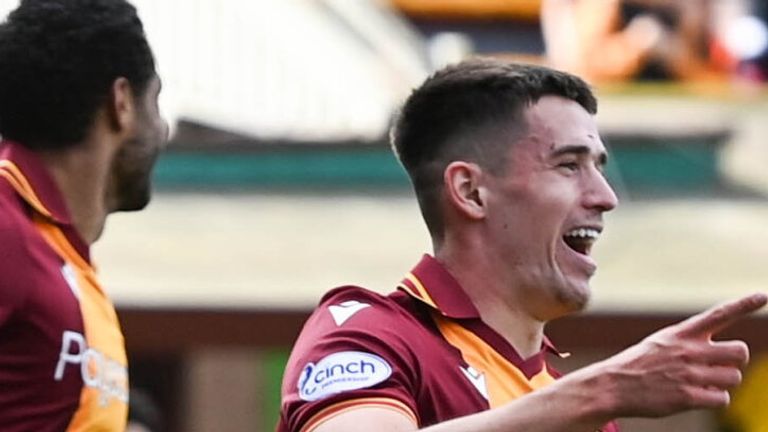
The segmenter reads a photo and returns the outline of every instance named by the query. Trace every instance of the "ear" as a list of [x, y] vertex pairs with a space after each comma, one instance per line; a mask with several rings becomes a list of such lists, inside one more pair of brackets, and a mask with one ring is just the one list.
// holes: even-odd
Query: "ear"
[[479, 220], [485, 218], [487, 209], [487, 204], [485, 200], [485, 190], [482, 184], [482, 170], [477, 164], [460, 161], [456, 161], [449, 164], [444, 171], [444, 185], [446, 189], [448, 204], [464, 216], [474, 220]]
[[110, 91], [110, 96], [107, 103], [107, 113], [111, 126], [116, 132], [120, 132], [132, 129], [136, 118], [136, 103], [130, 82], [125, 77], [120, 77], [113, 81]]

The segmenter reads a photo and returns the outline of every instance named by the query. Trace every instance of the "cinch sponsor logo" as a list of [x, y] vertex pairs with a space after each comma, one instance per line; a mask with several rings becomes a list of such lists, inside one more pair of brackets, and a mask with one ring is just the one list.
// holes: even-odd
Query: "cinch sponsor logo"
[[308, 363], [303, 370], [298, 383], [299, 397], [304, 400], [312, 401], [344, 391], [367, 388], [385, 381], [392, 373], [391, 367], [383, 358], [369, 353], [353, 351], [348, 351], [331, 354], [316, 363]]
[[62, 345], [59, 358], [54, 375], [56, 381], [62, 380], [68, 365], [76, 365], [86, 386], [99, 390], [99, 403], [103, 406], [107, 406], [112, 398], [127, 403], [128, 401], [128, 376], [126, 367], [95, 349], [88, 347], [85, 338], [82, 334], [72, 331], [64, 331], [62, 337]]

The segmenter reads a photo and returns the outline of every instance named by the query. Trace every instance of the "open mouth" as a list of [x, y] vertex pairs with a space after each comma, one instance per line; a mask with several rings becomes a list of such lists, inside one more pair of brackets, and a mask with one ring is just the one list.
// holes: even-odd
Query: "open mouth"
[[599, 237], [601, 232], [597, 229], [591, 228], [576, 228], [566, 233], [563, 237], [565, 244], [574, 251], [582, 255], [589, 255], [592, 247]]

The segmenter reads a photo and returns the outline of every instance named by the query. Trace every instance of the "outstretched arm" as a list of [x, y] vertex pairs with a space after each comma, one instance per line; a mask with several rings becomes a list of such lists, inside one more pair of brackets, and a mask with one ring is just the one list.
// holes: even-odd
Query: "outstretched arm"
[[[614, 418], [625, 417], [660, 417], [691, 409], [724, 407], [730, 401], [728, 390], [741, 383], [741, 369], [749, 360], [749, 350], [743, 341], [713, 341], [712, 336], [741, 318], [763, 307], [768, 301], [766, 294], [755, 294], [713, 308], [654, 333], [639, 343], [612, 357], [569, 374], [550, 386], [529, 394], [502, 407], [439, 424], [422, 430], [429, 432], [504, 432], [534, 430], [542, 432], [592, 432]], [[384, 431], [412, 431], [418, 428], [407, 416], [397, 412], [376, 408], [362, 408], [340, 414], [320, 424], [309, 432]]]

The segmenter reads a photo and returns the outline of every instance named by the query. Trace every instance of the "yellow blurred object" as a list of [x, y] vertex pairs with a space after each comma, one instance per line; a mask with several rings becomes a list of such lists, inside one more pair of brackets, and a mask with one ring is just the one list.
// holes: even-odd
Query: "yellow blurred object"
[[745, 376], [745, 380], [741, 387], [734, 391], [732, 402], [724, 415], [729, 424], [735, 425], [740, 432], [768, 432], [768, 393], [766, 389], [768, 385], [768, 355], [763, 355], [753, 361]]
[[540, 14], [541, 0], [517, 0], [513, 1], [507, 0], [390, 0], [392, 5], [408, 15], [423, 17], [484, 19], [493, 18], [511, 18], [537, 20]]

